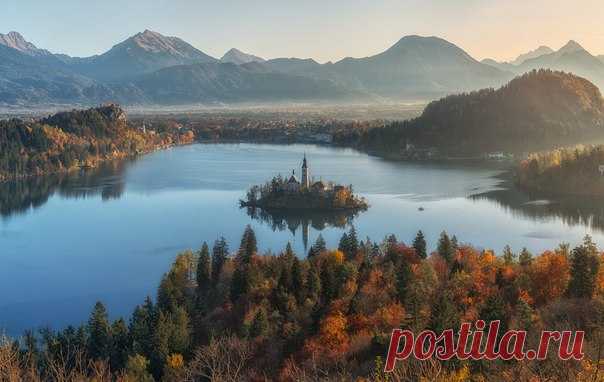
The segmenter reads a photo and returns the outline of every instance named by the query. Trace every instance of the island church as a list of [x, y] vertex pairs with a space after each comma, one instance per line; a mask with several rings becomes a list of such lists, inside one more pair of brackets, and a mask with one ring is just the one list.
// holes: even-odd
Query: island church
[[304, 155], [301, 169], [302, 177], [300, 182], [295, 175], [295, 170], [292, 170], [292, 174], [287, 181], [285, 185], [286, 190], [290, 192], [310, 191], [317, 192], [323, 192], [329, 190], [332, 186], [320, 180], [314, 183], [311, 179], [310, 174], [310, 170], [307, 161], [305, 153]]

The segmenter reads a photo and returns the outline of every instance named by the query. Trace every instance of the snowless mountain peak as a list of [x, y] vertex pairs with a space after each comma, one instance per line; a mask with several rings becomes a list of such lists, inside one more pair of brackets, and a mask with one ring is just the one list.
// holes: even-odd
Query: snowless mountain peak
[[580, 44], [573, 40], [571, 40], [561, 48], [558, 52], [563, 53], [573, 53], [573, 52], [585, 50]]
[[543, 45], [541, 45], [536, 49], [520, 55], [513, 61], [512, 60], [511, 64], [516, 65], [520, 65], [524, 62], [530, 59], [536, 58], [544, 55], [554, 53], [554, 50], [547, 46]]
[[156, 32], [147, 29], [143, 32], [137, 34], [131, 38], [131, 41], [144, 50], [149, 52], [158, 53], [164, 52], [176, 55], [182, 55], [177, 43], [181, 40], [175, 37], [168, 37]]
[[51, 54], [47, 51], [42, 49], [38, 49], [35, 45], [27, 41], [19, 32], [12, 31], [7, 34], [0, 34], [0, 44], [17, 50], [23, 53], [33, 56], [46, 55]]
[[266, 61], [262, 58], [251, 54], [245, 53], [235, 48], [231, 48], [229, 51], [224, 54], [220, 61], [226, 63], [233, 63], [238, 65], [253, 62], [262, 62]]

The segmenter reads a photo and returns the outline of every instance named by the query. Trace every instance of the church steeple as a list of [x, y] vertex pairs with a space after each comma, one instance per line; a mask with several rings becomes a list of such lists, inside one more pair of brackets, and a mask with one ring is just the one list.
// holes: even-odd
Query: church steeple
[[307, 164], [306, 156], [304, 153], [304, 156], [302, 164], [302, 175], [301, 184], [303, 188], [309, 189], [310, 187], [310, 179], [309, 170]]

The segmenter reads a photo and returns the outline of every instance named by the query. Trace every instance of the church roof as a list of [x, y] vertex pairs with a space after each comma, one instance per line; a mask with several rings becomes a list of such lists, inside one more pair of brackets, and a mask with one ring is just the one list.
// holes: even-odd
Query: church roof
[[288, 183], [299, 183], [298, 179], [292, 174], [288, 180], [287, 184]]

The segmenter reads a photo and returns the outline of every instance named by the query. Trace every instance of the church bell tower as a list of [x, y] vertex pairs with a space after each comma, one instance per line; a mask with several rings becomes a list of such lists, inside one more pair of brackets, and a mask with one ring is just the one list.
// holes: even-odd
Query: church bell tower
[[310, 179], [309, 170], [307, 164], [306, 156], [304, 153], [304, 156], [302, 166], [302, 175], [301, 184], [303, 188], [309, 189], [310, 187]]

